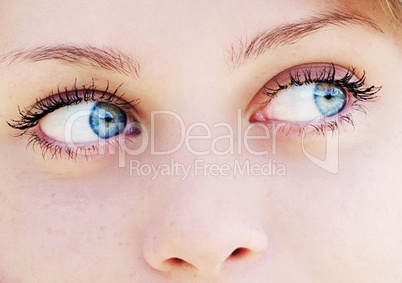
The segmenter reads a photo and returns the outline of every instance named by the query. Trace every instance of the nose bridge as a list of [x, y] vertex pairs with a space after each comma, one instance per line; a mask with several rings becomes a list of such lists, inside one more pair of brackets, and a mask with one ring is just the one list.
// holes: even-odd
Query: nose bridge
[[[147, 128], [148, 132], [151, 136], [150, 146], [152, 151], [167, 158], [184, 159], [191, 161], [198, 158], [219, 161], [224, 153], [230, 154], [235, 152], [238, 147], [238, 143], [242, 136], [242, 129], [244, 128], [245, 116], [241, 111], [241, 106], [229, 99], [230, 93], [223, 85], [207, 85], [199, 84], [200, 89], [183, 88], [179, 90], [188, 94], [183, 96], [183, 99], [170, 107], [153, 112], [151, 116], [151, 121]], [[216, 102], [211, 97], [221, 97]], [[167, 94], [167, 101], [174, 92]], [[204, 91], [210, 92], [207, 96]]]
[[144, 247], [144, 256], [148, 263], [155, 269], [164, 271], [181, 270], [190, 270], [201, 275], [216, 274], [220, 272], [225, 261], [234, 259], [243, 260], [251, 258], [265, 252], [267, 241], [265, 233], [258, 223], [253, 223], [247, 215], [242, 215], [229, 205], [210, 198], [194, 197], [185, 197], [173, 203], [167, 207], [164, 216], [156, 221], [153, 226], [149, 229]]

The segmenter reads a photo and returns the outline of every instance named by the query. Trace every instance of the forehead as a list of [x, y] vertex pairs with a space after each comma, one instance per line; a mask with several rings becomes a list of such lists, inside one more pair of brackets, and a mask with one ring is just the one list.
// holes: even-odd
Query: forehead
[[[190, 57], [200, 50], [206, 51], [212, 44], [223, 47], [231, 42], [252, 36], [266, 29], [272, 28], [278, 25], [312, 15], [323, 10], [333, 9], [340, 3], [333, 1], [307, 0], [261, 1], [230, 0], [220, 1], [127, 1], [123, 0], [83, 1], [74, 0], [70, 1], [61, 1], [39, 0], [34, 2], [3, 0], [0, 15], [0, 25], [3, 36], [2, 44], [19, 47], [36, 46], [43, 44], [50, 44], [73, 43], [80, 44], [88, 42], [94, 45], [102, 45], [107, 44], [118, 48], [135, 50], [135, 52], [168, 50], [184, 57], [187, 53]], [[348, 5], [352, 6], [356, 1], [348, 1]]]

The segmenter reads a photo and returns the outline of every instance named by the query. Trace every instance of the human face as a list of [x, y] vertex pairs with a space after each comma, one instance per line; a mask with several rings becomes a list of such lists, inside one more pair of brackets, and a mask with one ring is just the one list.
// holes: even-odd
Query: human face
[[[358, 282], [402, 282], [402, 250], [401, 129], [401, 50], [382, 19], [374, 1], [176, 1], [22, 1], [2, 0], [0, 14], [0, 115], [2, 122], [0, 126], [0, 282]], [[30, 109], [36, 102], [67, 88], [65, 95], [75, 93], [82, 98], [85, 87], [98, 101], [108, 85], [110, 94], [117, 90], [113, 105], [135, 100], [135, 111], [122, 107], [132, 121], [140, 121], [142, 133], [129, 131], [131, 142], [122, 142], [120, 152], [85, 157], [82, 149], [76, 158], [68, 158], [64, 144], [51, 139], [34, 141], [37, 146], [27, 145], [32, 134], [47, 133], [63, 124], [51, 112], [24, 134], [15, 127], [21, 119], [17, 107]], [[327, 134], [311, 132], [303, 139], [298, 130], [308, 112], [294, 115], [300, 105], [287, 111], [292, 99], [276, 100], [290, 93], [290, 86], [269, 99], [261, 91], [289, 83], [289, 68], [304, 70], [317, 69], [328, 74], [335, 69], [338, 82], [348, 68], [356, 81], [366, 75], [365, 84], [358, 89], [367, 91], [371, 86], [382, 87], [374, 101], [358, 101], [367, 114], [351, 106], [356, 99], [350, 95], [342, 114], [353, 119], [354, 127], [345, 121], [334, 134], [325, 127]], [[258, 168], [235, 175], [234, 168], [245, 164]], [[272, 122], [277, 116], [286, 126], [276, 132]], [[147, 148], [140, 154], [134, 152], [148, 139]], [[165, 174], [151, 173], [152, 167], [165, 168]], [[320, 157], [333, 156], [322, 163], [307, 154]], [[342, 115], [337, 112], [326, 120], [338, 121]], [[255, 48], [246, 49], [261, 32]], [[54, 144], [61, 146], [60, 156], [51, 156], [57, 150]], [[265, 138], [244, 140], [244, 136], [260, 136]], [[285, 78], [277, 84], [273, 82], [282, 73]], [[300, 88], [293, 87], [293, 96], [300, 92]], [[249, 125], [261, 125], [246, 132]], [[50, 147], [43, 157], [41, 150]], [[309, 132], [313, 127], [301, 126]]]

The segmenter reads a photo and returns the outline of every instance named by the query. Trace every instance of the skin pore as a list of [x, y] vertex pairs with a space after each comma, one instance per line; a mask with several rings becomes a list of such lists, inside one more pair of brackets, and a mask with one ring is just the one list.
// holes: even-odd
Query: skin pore
[[[402, 54], [400, 43], [374, 1], [168, 1], [54, 1], [40, 0], [32, 2], [1, 0], [0, 19], [0, 251], [0, 282], [342, 282], [402, 282], [402, 227], [401, 152], [402, 134], [400, 122]], [[267, 103], [267, 95], [262, 93], [264, 86], [278, 88], [275, 77], [293, 67], [318, 65], [340, 73], [350, 70], [357, 79], [366, 78], [361, 90], [381, 86], [373, 101], [360, 101], [358, 109], [349, 103], [343, 111], [353, 117], [353, 123], [341, 123], [338, 134], [310, 132], [303, 141], [294, 120], [274, 137], [271, 125], [267, 126], [271, 134], [269, 138], [249, 140], [246, 145], [243, 137], [248, 126], [259, 124], [249, 119]], [[9, 125], [21, 120], [18, 109], [31, 109], [40, 101], [58, 93], [81, 93], [88, 88], [94, 99], [101, 99], [103, 93], [116, 93], [115, 103], [134, 101], [126, 112], [143, 127], [140, 136], [132, 135], [125, 154], [109, 153], [85, 158], [79, 151], [77, 158], [69, 158], [67, 152], [50, 150], [42, 154], [41, 143], [27, 145], [31, 134], [47, 132], [44, 125], [32, 126], [25, 134]], [[228, 175], [206, 169], [194, 170], [196, 159], [199, 165], [267, 164], [275, 162], [278, 174], [237, 176], [229, 169]], [[139, 174], [131, 167], [136, 164], [160, 166], [173, 162], [193, 166], [187, 176], [172, 173], [168, 176]], [[142, 154], [128, 154], [141, 145], [142, 139], [153, 138], [155, 151], [168, 151], [180, 143], [182, 133], [178, 116], [187, 130], [196, 123], [185, 135], [206, 137], [187, 141], [175, 152], [163, 155], [152, 153], [151, 142]], [[326, 148], [335, 149], [339, 145], [334, 167], [318, 166], [307, 157], [304, 150], [323, 159]], [[251, 128], [249, 136], [265, 136], [264, 127]], [[213, 140], [228, 134], [228, 128], [233, 129], [234, 139]], [[279, 175], [280, 164], [286, 169]], [[157, 115], [151, 111], [166, 111]]]

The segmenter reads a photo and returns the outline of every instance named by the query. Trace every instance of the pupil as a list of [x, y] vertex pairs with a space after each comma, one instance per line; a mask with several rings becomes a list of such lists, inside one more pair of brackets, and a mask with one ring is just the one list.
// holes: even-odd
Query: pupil
[[109, 117], [105, 117], [105, 122], [109, 123], [113, 121], [113, 117], [107, 116]]

